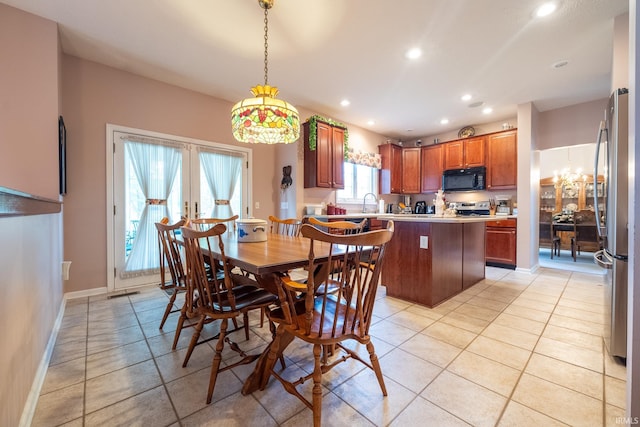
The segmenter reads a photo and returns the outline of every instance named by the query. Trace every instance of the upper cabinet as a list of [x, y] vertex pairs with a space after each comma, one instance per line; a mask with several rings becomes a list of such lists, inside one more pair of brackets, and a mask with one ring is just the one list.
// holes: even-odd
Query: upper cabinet
[[421, 186], [422, 193], [428, 193], [435, 192], [442, 187], [442, 176], [444, 161], [444, 144], [439, 144], [427, 146], [422, 148], [421, 157], [421, 161], [422, 171], [421, 175], [422, 179]]
[[517, 130], [511, 130], [511, 131], [496, 133], [487, 136], [487, 190], [493, 190], [513, 189], [517, 188]]
[[420, 193], [421, 189], [421, 148], [407, 148], [402, 150], [402, 194], [415, 194]]
[[380, 194], [398, 194], [402, 192], [402, 177], [403, 161], [402, 154], [403, 150], [400, 146], [393, 144], [386, 144], [378, 147], [382, 165], [379, 175], [379, 190]]
[[449, 142], [444, 145], [444, 170], [474, 167], [485, 165], [485, 136], [476, 137]]
[[344, 145], [345, 129], [320, 121], [316, 121], [316, 138], [315, 149], [312, 150], [309, 143], [310, 131], [310, 126], [309, 122], [303, 123], [304, 133], [304, 188], [315, 187], [344, 189], [344, 172], [343, 168], [344, 156]]

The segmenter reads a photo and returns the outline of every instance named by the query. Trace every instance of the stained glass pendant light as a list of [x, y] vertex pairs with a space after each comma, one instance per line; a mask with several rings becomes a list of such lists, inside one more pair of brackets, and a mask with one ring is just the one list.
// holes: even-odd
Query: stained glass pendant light
[[286, 101], [275, 99], [278, 93], [277, 87], [268, 85], [268, 11], [273, 5], [275, 0], [258, 0], [259, 5], [264, 9], [264, 85], [257, 85], [251, 89], [253, 97], [245, 99], [235, 104], [231, 113], [232, 129], [234, 137], [240, 142], [273, 144], [280, 143], [293, 143], [299, 138], [300, 130], [298, 110]]

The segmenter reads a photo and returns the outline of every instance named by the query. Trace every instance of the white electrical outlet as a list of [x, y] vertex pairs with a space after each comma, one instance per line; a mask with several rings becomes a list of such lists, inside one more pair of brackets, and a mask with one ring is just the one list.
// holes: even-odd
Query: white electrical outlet
[[281, 202], [281, 209], [288, 209], [288, 202]]
[[428, 236], [420, 236], [420, 248], [424, 249], [428, 249]]
[[260, 202], [255, 202], [255, 209], [260, 209]]

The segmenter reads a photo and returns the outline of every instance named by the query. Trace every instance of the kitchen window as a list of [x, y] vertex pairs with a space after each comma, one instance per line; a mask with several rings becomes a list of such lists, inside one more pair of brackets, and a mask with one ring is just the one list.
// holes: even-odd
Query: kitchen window
[[344, 189], [337, 190], [337, 203], [362, 203], [364, 196], [368, 193], [378, 194], [378, 168], [356, 164], [349, 162], [344, 162]]

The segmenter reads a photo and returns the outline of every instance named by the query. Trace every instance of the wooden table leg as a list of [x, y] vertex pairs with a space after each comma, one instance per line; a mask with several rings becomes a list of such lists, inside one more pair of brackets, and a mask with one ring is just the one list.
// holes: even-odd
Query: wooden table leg
[[[270, 349], [273, 343], [273, 340], [265, 349], [258, 359], [254, 369], [245, 382], [241, 391], [244, 396], [262, 388], [267, 384], [261, 384]], [[285, 332], [280, 339], [280, 348], [278, 352], [277, 359], [279, 359], [283, 353], [283, 350], [294, 340], [294, 336]]]

